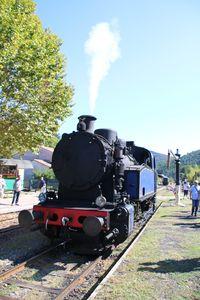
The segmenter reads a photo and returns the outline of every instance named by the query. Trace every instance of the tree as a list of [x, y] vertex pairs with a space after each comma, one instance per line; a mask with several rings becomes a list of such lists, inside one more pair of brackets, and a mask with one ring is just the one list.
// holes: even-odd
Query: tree
[[47, 169], [45, 170], [34, 170], [34, 176], [36, 179], [40, 179], [42, 176], [46, 178], [44, 179], [55, 179], [55, 175], [52, 169]]
[[194, 180], [200, 180], [200, 166], [198, 165], [185, 165], [183, 169], [184, 173], [184, 178], [187, 178], [190, 182], [194, 182]]
[[35, 14], [35, 3], [31, 0], [1, 0], [0, 5], [0, 130], [1, 134], [0, 155], [6, 157], [12, 156], [15, 152], [23, 153], [27, 150], [36, 150], [39, 145], [46, 143], [50, 143], [55, 136], [62, 121], [71, 114], [73, 88], [65, 82], [65, 61], [63, 56], [60, 51], [61, 42], [56, 35], [52, 34], [49, 30], [43, 29], [42, 25], [39, 19]]
[[60, 140], [62, 136], [62, 134], [61, 136], [58, 132], [56, 135], [52, 135], [52, 136], [50, 141], [46, 141], [46, 140], [44, 141], [43, 146], [55, 148], [57, 144]]

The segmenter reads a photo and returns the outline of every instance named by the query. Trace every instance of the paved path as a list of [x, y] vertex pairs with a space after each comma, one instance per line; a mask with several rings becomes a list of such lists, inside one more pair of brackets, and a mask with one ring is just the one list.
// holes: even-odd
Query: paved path
[[19, 198], [19, 204], [18, 206], [16, 205], [11, 206], [12, 198], [12, 193], [7, 193], [4, 198], [5, 199], [0, 199], [0, 214], [3, 214], [9, 212], [15, 212], [20, 211], [24, 209], [30, 209], [34, 206], [33, 205], [38, 203], [38, 198], [39, 192], [24, 192], [22, 191]]

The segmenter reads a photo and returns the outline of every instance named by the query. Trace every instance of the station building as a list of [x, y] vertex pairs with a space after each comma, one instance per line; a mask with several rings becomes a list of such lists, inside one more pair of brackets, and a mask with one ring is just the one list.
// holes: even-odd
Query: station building
[[34, 153], [31, 151], [27, 151], [23, 156], [17, 155], [13, 156], [13, 158], [9, 159], [4, 158], [0, 160], [0, 174], [2, 174], [6, 182], [6, 190], [12, 190], [15, 179], [17, 175], [20, 175], [22, 180], [23, 188], [24, 189], [30, 189], [30, 182], [34, 175], [34, 171], [37, 170], [44, 171], [51, 168], [51, 164], [53, 151], [54, 149], [50, 147], [41, 146], [38, 153]]

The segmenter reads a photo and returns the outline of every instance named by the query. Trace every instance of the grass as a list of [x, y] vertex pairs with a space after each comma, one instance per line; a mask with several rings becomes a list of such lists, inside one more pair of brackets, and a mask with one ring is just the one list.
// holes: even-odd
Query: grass
[[187, 217], [190, 211], [190, 200], [184, 200], [185, 207], [172, 206], [171, 201], [167, 201], [171, 198], [171, 192], [166, 191], [162, 191], [162, 195], [169, 196], [160, 209], [151, 221], [143, 235], [125, 261], [106, 284], [101, 292], [97, 295], [95, 299], [135, 299], [139, 300], [148, 299], [200, 299], [200, 261], [199, 257], [200, 249], [200, 219], [192, 219]]

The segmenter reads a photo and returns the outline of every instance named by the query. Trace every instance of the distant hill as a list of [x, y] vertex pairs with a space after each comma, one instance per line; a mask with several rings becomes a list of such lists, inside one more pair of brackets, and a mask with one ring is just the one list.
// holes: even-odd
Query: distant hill
[[159, 153], [152, 151], [151, 151], [155, 157], [156, 163], [156, 164], [166, 162], [167, 160], [167, 155]]
[[[181, 156], [181, 164], [184, 165], [200, 165], [200, 150], [195, 150], [197, 151], [193, 151], [185, 155]], [[156, 164], [162, 164], [167, 162], [167, 155], [159, 153], [152, 151], [152, 152], [154, 155], [156, 160]], [[173, 161], [172, 157], [171, 160], [172, 161]]]
[[185, 165], [200, 165], [200, 150], [195, 150], [197, 151], [194, 151], [182, 156], [181, 159], [181, 163]]

